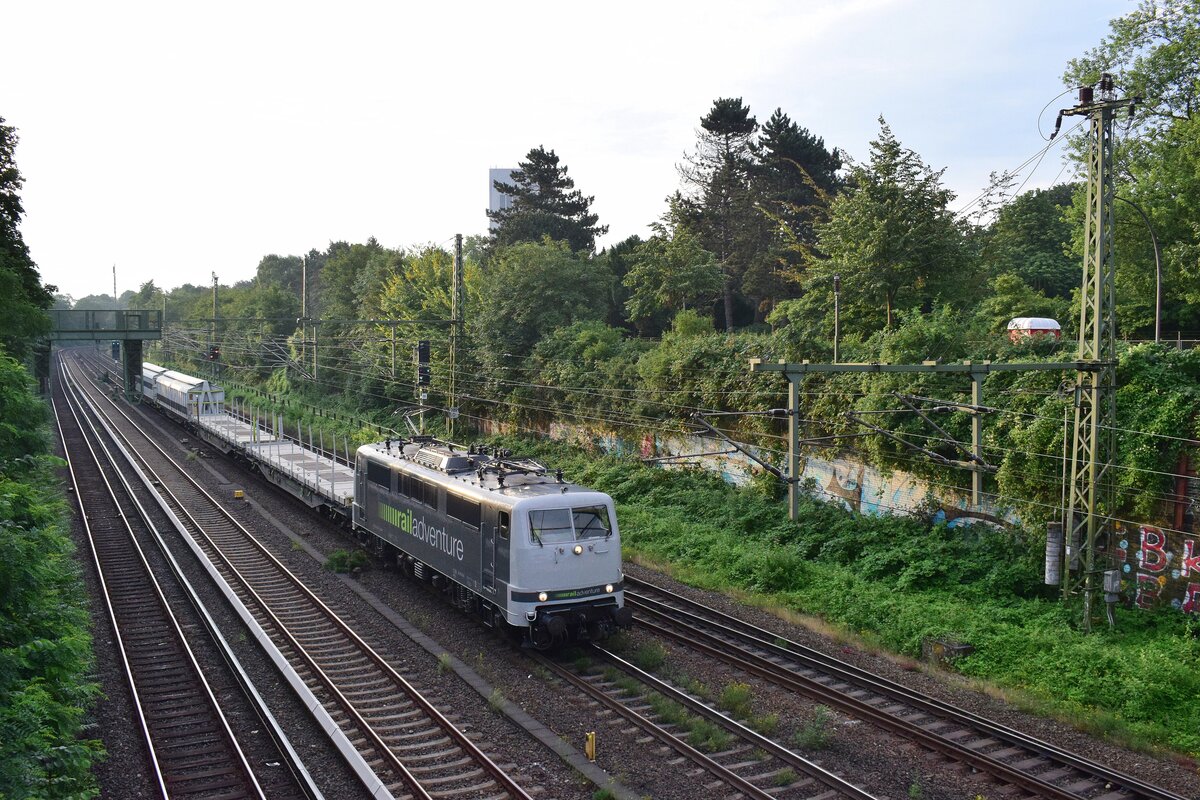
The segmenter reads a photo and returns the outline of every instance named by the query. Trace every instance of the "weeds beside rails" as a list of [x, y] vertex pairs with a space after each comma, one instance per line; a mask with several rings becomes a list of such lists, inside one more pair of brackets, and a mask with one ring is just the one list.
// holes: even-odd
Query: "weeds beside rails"
[[[786, 505], [753, 488], [736, 488], [697, 470], [667, 470], [554, 442], [506, 437], [500, 444], [563, 469], [569, 480], [610, 494], [617, 503], [624, 558], [649, 563], [694, 586], [738, 595], [771, 611], [816, 616], [843, 638], [919, 659], [924, 638], [952, 638], [975, 646], [974, 652], [954, 662], [954, 668], [1037, 713], [1049, 714], [1132, 747], [1166, 747], [1195, 758], [1200, 752], [1200, 674], [1200, 619], [1169, 609], [1163, 614], [1117, 608], [1117, 628], [1098, 627], [1088, 636], [1078, 629], [1078, 611], [1045, 594], [1041, 579], [1044, 540], [1035, 533], [978, 526], [949, 528], [916, 518], [860, 515], [808, 496], [802, 499], [798, 521], [787, 519]], [[1120, 715], [1102, 711], [1118, 707]], [[653, 662], [652, 652], [639, 656]]]

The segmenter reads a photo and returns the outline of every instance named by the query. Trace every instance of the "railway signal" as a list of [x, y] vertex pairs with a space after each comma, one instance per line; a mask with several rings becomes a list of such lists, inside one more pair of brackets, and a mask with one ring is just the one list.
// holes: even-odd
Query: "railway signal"
[[414, 350], [414, 354], [416, 366], [416, 386], [418, 394], [423, 401], [429, 396], [427, 388], [431, 383], [430, 350], [430, 340], [419, 340]]

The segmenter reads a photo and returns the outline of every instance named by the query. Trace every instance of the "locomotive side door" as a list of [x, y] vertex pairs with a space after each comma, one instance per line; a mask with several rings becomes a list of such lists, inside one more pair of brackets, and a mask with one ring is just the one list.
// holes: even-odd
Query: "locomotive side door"
[[488, 520], [480, 523], [481, 540], [481, 583], [483, 590], [489, 593], [495, 593], [496, 530], [495, 519], [495, 511], [487, 514]]

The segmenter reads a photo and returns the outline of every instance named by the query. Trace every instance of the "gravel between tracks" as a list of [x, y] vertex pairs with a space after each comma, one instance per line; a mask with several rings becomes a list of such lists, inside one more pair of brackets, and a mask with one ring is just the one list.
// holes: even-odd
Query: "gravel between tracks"
[[[374, 567], [349, 579], [324, 571], [309, 551], [324, 555], [354, 546], [335, 526], [238, 464], [218, 456], [195, 459], [193, 474], [291, 568], [304, 575], [360, 632], [422, 690], [454, 709], [455, 719], [491, 746], [498, 761], [517, 765], [517, 774], [540, 798], [592, 798], [595, 787], [548, 749], [500, 714], [472, 688], [370, 607], [353, 589], [359, 585], [439, 643], [444, 650], [579, 751], [587, 731], [597, 731], [599, 764], [633, 795], [672, 800], [701, 797], [706, 779], [689, 777], [689, 768], [670, 767], [656, 746], [644, 744], [557, 684], [549, 684], [520, 652], [393, 571]], [[657, 572], [626, 563], [628, 573], [651, 580], [896, 681], [1186, 796], [1200, 798], [1200, 779], [1195, 764], [1124, 750], [1093, 738], [1063, 724], [1030, 715], [970, 687], [953, 674], [878, 655], [720, 595], [684, 587]], [[835, 713], [828, 724], [829, 744], [819, 750], [797, 751], [882, 798], [920, 797], [929, 800], [973, 800], [979, 795], [994, 800], [1002, 796], [977, 774]], [[97, 669], [109, 699], [98, 708], [95, 716], [111, 758], [97, 769], [105, 797], [147, 796], [131, 776], [145, 774], [144, 760], [127, 729], [131, 721], [118, 662], [108, 649], [107, 622], [96, 626]], [[328, 751], [327, 741], [283, 688], [274, 669], [246, 652], [247, 670], [275, 694], [273, 706], [328, 798], [363, 796], [357, 783]], [[815, 704], [774, 689], [664, 642], [667, 659], [661, 672], [685, 677], [716, 692], [735, 679], [751, 685], [756, 715], [779, 714], [776, 738], [785, 741], [812, 718]], [[199, 442], [167, 419], [148, 413], [169, 451], [180, 457]], [[651, 638], [635, 629], [628, 646], [639, 647]], [[246, 501], [231, 499], [236, 488], [246, 490]]]

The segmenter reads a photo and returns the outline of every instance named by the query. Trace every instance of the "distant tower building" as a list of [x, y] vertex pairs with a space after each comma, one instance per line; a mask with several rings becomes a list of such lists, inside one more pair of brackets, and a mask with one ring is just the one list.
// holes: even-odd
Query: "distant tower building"
[[[496, 212], [511, 207], [512, 203], [512, 197], [498, 192], [494, 186], [497, 181], [508, 184], [512, 183], [512, 174], [517, 168], [491, 168], [489, 172], [489, 211]], [[489, 218], [489, 230], [494, 230], [496, 226], [495, 222]]]

